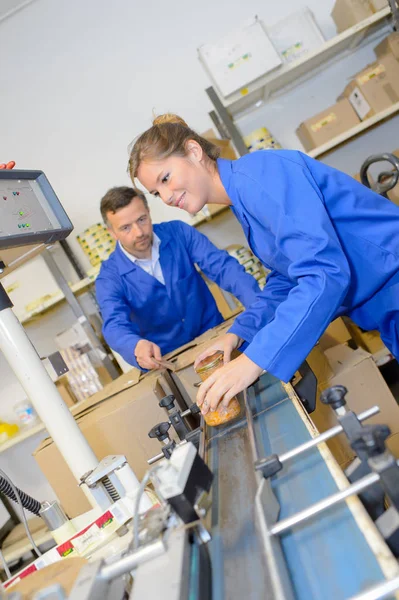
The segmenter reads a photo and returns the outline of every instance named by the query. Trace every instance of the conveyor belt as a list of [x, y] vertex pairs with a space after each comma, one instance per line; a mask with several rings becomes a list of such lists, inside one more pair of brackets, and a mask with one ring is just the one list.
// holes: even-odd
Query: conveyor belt
[[[255, 498], [260, 480], [263, 488], [260, 496], [269, 528], [276, 520], [291, 515], [338, 490], [337, 485], [318, 449], [314, 448], [288, 464], [269, 483], [256, 474], [253, 467], [254, 455], [251, 446], [251, 430], [245, 417], [238, 422], [216, 429], [208, 428], [205, 433], [205, 457], [215, 476], [212, 495], [211, 528], [213, 539], [211, 543], [214, 600], [294, 598], [301, 600], [339, 600], [347, 598], [384, 579], [378, 559], [365, 538], [348, 506], [344, 503], [328, 510], [314, 519], [289, 531], [279, 538], [261, 534], [262, 520], [256, 512]], [[254, 440], [258, 456], [263, 457], [273, 453], [281, 454], [310, 439], [310, 434], [282, 384], [266, 373], [247, 393], [247, 403], [252, 415]]]

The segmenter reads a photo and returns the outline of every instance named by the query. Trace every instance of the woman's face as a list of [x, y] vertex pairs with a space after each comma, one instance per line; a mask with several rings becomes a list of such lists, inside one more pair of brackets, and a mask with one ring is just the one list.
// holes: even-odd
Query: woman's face
[[137, 176], [142, 185], [152, 194], [161, 198], [165, 204], [183, 209], [191, 214], [195, 214], [207, 204], [211, 198], [214, 185], [212, 173], [205, 164], [202, 148], [193, 141], [193, 146], [188, 145], [188, 154], [184, 157], [173, 155], [163, 160], [146, 160], [141, 163], [138, 169]]

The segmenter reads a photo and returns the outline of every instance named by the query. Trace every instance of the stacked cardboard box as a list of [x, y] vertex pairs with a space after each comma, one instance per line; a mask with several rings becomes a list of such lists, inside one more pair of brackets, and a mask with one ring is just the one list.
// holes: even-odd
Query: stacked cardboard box
[[366, 119], [388, 108], [393, 104], [399, 102], [399, 62], [390, 54], [386, 54], [378, 60], [371, 64], [355, 75], [351, 82], [345, 88], [341, 98], [347, 98], [361, 120]]
[[388, 0], [336, 0], [331, 15], [336, 25], [338, 34], [372, 16], [375, 13], [388, 6]]
[[303, 122], [295, 132], [306, 150], [309, 151], [327, 142], [355, 126], [360, 122], [358, 117], [348, 99], [344, 98], [328, 108]]

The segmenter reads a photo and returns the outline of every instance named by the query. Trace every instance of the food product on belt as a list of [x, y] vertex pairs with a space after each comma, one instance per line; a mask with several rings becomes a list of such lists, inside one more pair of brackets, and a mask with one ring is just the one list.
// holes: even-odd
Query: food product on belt
[[[241, 409], [238, 399], [234, 396], [230, 401], [228, 407], [219, 406], [215, 411], [206, 413], [203, 417], [208, 426], [217, 426], [228, 422], [236, 418], [240, 415]], [[196, 371], [203, 382], [216, 370], [223, 366], [224, 353], [222, 351], [218, 351], [207, 357], [197, 366]]]

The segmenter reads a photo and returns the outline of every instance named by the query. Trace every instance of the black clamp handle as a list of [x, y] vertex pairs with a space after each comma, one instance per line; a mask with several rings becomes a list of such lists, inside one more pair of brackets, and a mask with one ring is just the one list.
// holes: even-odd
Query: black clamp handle
[[359, 436], [352, 443], [352, 448], [357, 452], [366, 452], [369, 458], [383, 454], [386, 448], [385, 441], [389, 436], [391, 432], [390, 428], [386, 425], [369, 425], [367, 426], [363, 426]]
[[148, 436], [151, 438], [156, 438], [160, 441], [162, 441], [168, 438], [168, 431], [170, 427], [171, 426], [169, 422], [161, 422], [156, 425], [149, 431]]
[[162, 408], [164, 408], [169, 411], [173, 409], [174, 407], [175, 397], [171, 394], [164, 397], [160, 400], [159, 405]]
[[329, 388], [323, 391], [320, 396], [321, 402], [325, 404], [329, 405], [335, 410], [342, 407], [346, 405], [345, 397], [348, 391], [346, 387], [341, 385], [337, 385]]

